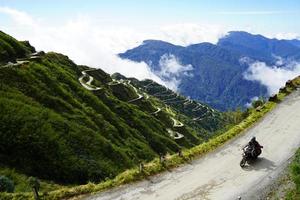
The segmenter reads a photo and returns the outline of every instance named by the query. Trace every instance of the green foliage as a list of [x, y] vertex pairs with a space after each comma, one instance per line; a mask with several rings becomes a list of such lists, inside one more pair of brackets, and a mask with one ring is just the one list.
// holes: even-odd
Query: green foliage
[[264, 99], [260, 98], [260, 99], [253, 101], [251, 104], [253, 108], [257, 108], [261, 106], [265, 103]]
[[7, 192], [11, 193], [14, 192], [14, 185], [13, 181], [8, 178], [9, 177], [4, 176], [0, 176], [0, 192]]
[[276, 104], [272, 102], [268, 102], [270, 103], [265, 104], [260, 112], [253, 110], [249, 116], [239, 124], [235, 126], [226, 132], [212, 139], [207, 142], [201, 144], [190, 149], [183, 150], [183, 156], [181, 157], [175, 154], [171, 155], [167, 155], [165, 163], [161, 164], [157, 158], [148, 163], [144, 165], [144, 170], [141, 174], [138, 168], [136, 167], [126, 171], [120, 174], [113, 179], [108, 180], [99, 184], [94, 184], [90, 183], [85, 185], [77, 186], [70, 188], [66, 188], [50, 192], [42, 197], [46, 199], [57, 200], [65, 198], [69, 198], [80, 195], [89, 193], [102, 191], [106, 189], [142, 179], [144, 177], [156, 174], [166, 169], [177, 167], [183, 163], [188, 162], [192, 159], [197, 158], [202, 155], [213, 150], [226, 142], [242, 132], [264, 116], [268, 112], [274, 108]]
[[10, 61], [15, 61], [17, 57], [18, 58], [22, 58], [26, 57], [29, 53], [31, 53], [35, 51], [33, 47], [27, 42], [19, 42], [10, 36], [0, 31], [0, 64], [3, 63]]
[[[214, 149], [243, 131], [264, 116], [264, 114], [273, 109], [277, 104], [273, 102], [269, 102], [262, 106], [261, 111], [252, 110], [248, 112], [249, 116], [238, 125], [235, 126], [228, 131], [223, 134], [189, 150], [183, 150], [183, 158], [176, 155], [167, 156], [166, 164], [161, 165], [157, 158], [145, 165], [145, 169], [143, 173], [139, 173], [139, 171], [137, 167], [127, 170], [119, 175], [113, 179], [110, 179], [98, 184], [89, 183], [85, 185], [77, 186], [70, 188], [63, 188], [52, 192], [42, 193], [42, 198], [45, 199], [57, 200], [60, 199], [73, 197], [78, 195], [90, 193], [99, 191], [126, 183], [142, 179], [146, 176], [152, 175], [160, 172], [167, 168], [175, 167], [181, 164], [206, 153]], [[25, 193], [21, 194], [0, 194], [1, 199], [33, 199], [32, 194]], [[284, 98], [288, 93], [281, 93], [278, 95], [280, 99]]]
[[[27, 192], [31, 192], [32, 190], [28, 183], [28, 177], [25, 175], [18, 172], [14, 169], [9, 168], [5, 167], [0, 167], [0, 174], [5, 176], [9, 178], [9, 179], [13, 181], [15, 188], [14, 192], [21, 193]], [[41, 180], [40, 183], [40, 189], [42, 192], [47, 191], [51, 191], [56, 190], [63, 187], [62, 185], [55, 184], [55, 183], [43, 180]]]
[[[160, 153], [173, 153], [179, 148], [187, 148], [198, 144], [203, 140], [190, 128], [183, 130], [186, 137], [180, 142], [174, 141], [165, 130], [173, 124], [168, 120], [160, 120], [160, 115], [156, 117], [150, 114], [148, 110], [144, 110], [144, 105], [153, 106], [149, 102], [138, 105], [130, 104], [115, 95], [115, 91], [106, 84], [111, 78], [101, 70], [93, 71], [95, 82], [104, 86], [103, 91], [88, 91], [79, 83], [78, 78], [82, 75], [81, 71], [89, 68], [82, 66], [77, 66], [66, 56], [54, 53], [48, 53], [21, 66], [13, 66], [0, 69], [0, 158], [2, 166], [15, 169], [20, 173], [46, 180], [64, 184], [81, 184], [89, 181], [98, 182], [114, 177], [125, 170], [138, 165], [141, 160], [148, 161], [152, 160]], [[19, 43], [15, 40], [5, 36], [5, 41], [15, 48], [30, 45]], [[136, 97], [136, 93], [131, 87], [120, 86], [122, 90], [127, 90], [129, 99]], [[28, 52], [25, 47], [24, 53], [12, 53], [13, 57], [22, 57]], [[19, 191], [29, 191], [25, 186], [20, 186]]]
[[300, 150], [299, 148], [295, 155], [293, 162], [290, 165], [290, 176], [292, 180], [295, 184], [295, 188], [294, 189], [289, 191], [286, 196], [286, 199], [291, 200], [296, 199], [300, 199]]

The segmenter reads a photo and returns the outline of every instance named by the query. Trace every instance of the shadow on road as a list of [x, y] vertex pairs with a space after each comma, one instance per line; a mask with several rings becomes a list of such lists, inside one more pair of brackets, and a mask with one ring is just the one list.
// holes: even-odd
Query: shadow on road
[[246, 165], [243, 169], [247, 171], [256, 170], [260, 171], [263, 170], [269, 171], [275, 169], [276, 167], [276, 166], [273, 161], [272, 161], [268, 159], [263, 157], [260, 157], [258, 158], [250, 163], [251, 164]]

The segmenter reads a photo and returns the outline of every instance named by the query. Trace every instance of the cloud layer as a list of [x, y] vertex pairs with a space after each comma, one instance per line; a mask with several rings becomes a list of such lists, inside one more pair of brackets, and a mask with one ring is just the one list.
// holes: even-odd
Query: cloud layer
[[[67, 55], [78, 64], [82, 64], [102, 69], [109, 73], [119, 72], [126, 76], [135, 77], [139, 79], [149, 78], [154, 80], [171, 88], [175, 89], [178, 80], [171, 81], [171, 78], [167, 81], [163, 81], [151, 71], [148, 65], [144, 62], [138, 63], [127, 60], [120, 59], [117, 54], [131, 48], [138, 46], [144, 39], [159, 39], [179, 45], [187, 45], [206, 41], [209, 42], [216, 42], [220, 37], [226, 33], [225, 29], [215, 26], [192, 24], [178, 24], [166, 26], [150, 31], [145, 31], [127, 27], [109, 25], [102, 25], [92, 17], [87, 15], [82, 15], [70, 20], [64, 21], [54, 25], [42, 19], [31, 16], [27, 13], [6, 7], [0, 7], [0, 12], [10, 18], [11, 22], [11, 26], [6, 26], [2, 27], [4, 31], [21, 40], [29, 40], [38, 50], [53, 51], [62, 53]], [[163, 66], [172, 68], [164, 68], [164, 73], [171, 73], [174, 68], [178, 67], [176, 58], [171, 57], [163, 61]]]
[[162, 56], [161, 57], [159, 63], [160, 69], [161, 70], [155, 73], [164, 80], [171, 90], [177, 91], [179, 85], [181, 81], [180, 77], [183, 75], [188, 76], [192, 76], [189, 72], [193, 69], [192, 65], [182, 65], [178, 58], [171, 54], [166, 54]]
[[[249, 66], [248, 70], [244, 73], [244, 78], [248, 80], [255, 81], [257, 81], [263, 85], [267, 87], [269, 96], [274, 94], [277, 93], [280, 88], [285, 85], [286, 81], [287, 81], [296, 77], [300, 74], [300, 63], [294, 62], [285, 62], [285, 65], [280, 67], [276, 66], [268, 66], [266, 63], [262, 62], [254, 61], [256, 62], [249, 62], [249, 59], [248, 62]], [[247, 59], [243, 59], [244, 63]], [[280, 61], [280, 64], [282, 64], [282, 61]]]

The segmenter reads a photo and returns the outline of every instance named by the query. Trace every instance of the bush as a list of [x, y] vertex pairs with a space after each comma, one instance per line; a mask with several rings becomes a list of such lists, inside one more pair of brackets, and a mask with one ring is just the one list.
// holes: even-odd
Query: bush
[[258, 107], [263, 105], [265, 103], [263, 99], [259, 99], [257, 100], [252, 102], [252, 107], [254, 108], [258, 108]]
[[8, 178], [9, 177], [4, 176], [0, 176], [0, 192], [7, 192], [11, 193], [14, 192], [14, 185], [13, 181]]
[[274, 95], [269, 97], [269, 101], [274, 102], [275, 102], [275, 103], [279, 101], [278, 95], [276, 94]]

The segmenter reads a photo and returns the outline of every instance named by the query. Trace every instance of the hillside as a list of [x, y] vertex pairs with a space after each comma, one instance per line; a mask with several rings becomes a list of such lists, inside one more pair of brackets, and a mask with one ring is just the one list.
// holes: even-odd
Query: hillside
[[[161, 154], [176, 152], [180, 149], [195, 146], [213, 135], [232, 121], [228, 115], [205, 106], [205, 109], [215, 113], [217, 117], [206, 118], [203, 122], [198, 122], [191, 117], [199, 116], [184, 112], [180, 113], [180, 108], [168, 106], [160, 98], [155, 98], [153, 94], [128, 81], [118, 81], [100, 69], [77, 65], [66, 56], [56, 53], [35, 52], [34, 48], [27, 42], [20, 42], [1, 32], [0, 36], [2, 44], [7, 44], [1, 54], [0, 79], [0, 153], [1, 167], [11, 168], [26, 175], [65, 184], [74, 184], [85, 183], [89, 181], [98, 182], [115, 176], [126, 169], [136, 166], [142, 161], [148, 161]], [[141, 81], [142, 85], [148, 81]]]
[[[283, 40], [269, 39], [260, 35], [254, 35], [244, 32], [233, 32], [220, 39], [216, 45], [207, 43], [194, 44], [186, 47], [174, 45], [163, 41], [153, 40], [146, 40], [139, 46], [118, 55], [122, 58], [138, 62], [146, 62], [150, 67], [153, 72], [164, 80], [169, 81], [175, 78], [179, 81], [178, 90], [180, 94], [205, 103], [215, 108], [223, 111], [228, 110], [234, 110], [239, 107], [244, 108], [246, 104], [250, 102], [253, 97], [267, 97], [268, 95], [266, 87], [257, 81], [249, 81], [244, 78], [244, 72], [248, 69], [248, 65], [239, 63], [241, 58], [246, 57], [273, 65], [277, 60], [276, 56], [288, 60], [300, 60], [299, 40]], [[170, 73], [166, 75], [164, 70], [171, 66], [165, 66], [164, 60], [166, 56], [172, 58], [173, 55], [182, 66], [192, 66], [186, 73], [172, 74]]]
[[178, 113], [175, 114], [180, 118], [181, 121], [197, 130], [205, 129], [204, 130], [209, 133], [213, 133], [218, 130], [224, 129], [225, 125], [229, 123], [231, 119], [228, 115], [217, 110], [213, 109], [207, 105], [190, 99], [175, 92], [149, 79], [147, 79], [140, 81], [134, 78], [128, 78], [117, 73], [111, 76], [117, 80], [124, 81], [128, 81], [137, 88], [143, 93], [149, 95], [153, 98], [157, 99], [162, 102], [157, 104], [157, 110], [153, 114], [158, 114], [165, 105]]

